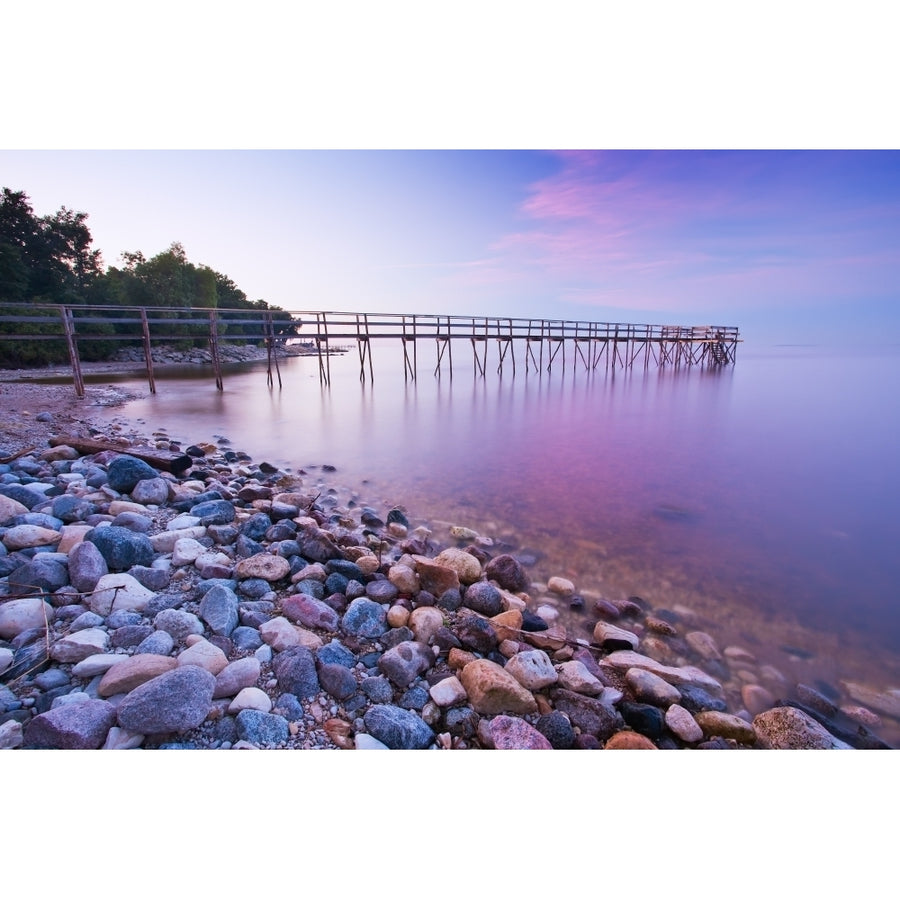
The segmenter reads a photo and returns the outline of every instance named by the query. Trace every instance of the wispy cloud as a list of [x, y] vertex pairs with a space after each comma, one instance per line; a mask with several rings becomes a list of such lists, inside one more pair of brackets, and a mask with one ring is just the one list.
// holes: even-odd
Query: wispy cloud
[[530, 185], [518, 211], [519, 227], [499, 237], [488, 249], [491, 257], [474, 270], [456, 272], [464, 284], [538, 284], [558, 302], [646, 309], [694, 310], [773, 305], [786, 301], [806, 304], [858, 296], [862, 291], [879, 295], [898, 282], [900, 264], [891, 250], [900, 234], [900, 206], [896, 192], [880, 198], [845, 176], [866, 163], [860, 156], [771, 152], [616, 152], [558, 152], [558, 171]]

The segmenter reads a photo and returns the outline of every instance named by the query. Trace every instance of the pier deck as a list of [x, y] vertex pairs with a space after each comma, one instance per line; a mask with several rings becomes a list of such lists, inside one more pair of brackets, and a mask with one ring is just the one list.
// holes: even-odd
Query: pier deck
[[526, 372], [551, 372], [554, 365], [565, 369], [568, 354], [573, 371], [658, 366], [733, 366], [740, 337], [737, 326], [660, 325], [481, 316], [241, 309], [31, 305], [0, 304], [0, 338], [3, 342], [64, 341], [77, 396], [84, 396], [80, 344], [99, 341], [126, 343], [142, 348], [151, 393], [156, 391], [152, 343], [203, 344], [208, 348], [217, 388], [222, 391], [222, 346], [229, 343], [249, 343], [266, 347], [268, 385], [281, 384], [277, 347], [291, 339], [308, 343], [318, 359], [320, 381], [330, 383], [330, 355], [339, 347], [357, 345], [361, 380], [374, 379], [372, 341], [397, 341], [402, 348], [405, 378], [418, 377], [418, 348], [422, 341], [435, 342], [436, 360], [433, 375], [453, 374], [453, 345], [461, 341], [470, 344], [474, 376], [486, 376], [489, 344], [496, 342], [498, 373], [517, 370], [516, 347]]

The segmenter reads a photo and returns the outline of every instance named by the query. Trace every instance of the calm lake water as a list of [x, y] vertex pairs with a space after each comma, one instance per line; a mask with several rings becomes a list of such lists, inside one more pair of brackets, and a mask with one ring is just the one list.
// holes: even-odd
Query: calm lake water
[[[425, 524], [443, 541], [449, 524], [466, 525], [517, 551], [538, 556], [530, 572], [537, 581], [563, 574], [587, 598], [641, 596], [657, 608], [689, 607], [722, 648], [736, 643], [781, 671], [790, 682], [824, 683], [839, 690], [841, 679], [863, 682], [878, 690], [900, 688], [900, 478], [899, 353], [839, 354], [816, 348], [741, 349], [736, 365], [718, 371], [680, 368], [588, 373], [556, 361], [552, 373], [526, 373], [520, 348], [514, 377], [507, 358], [502, 377], [489, 355], [487, 378], [475, 377], [466, 345], [455, 345], [453, 376], [433, 377], [434, 355], [420, 348], [417, 379], [405, 382], [400, 343], [374, 346], [374, 382], [360, 383], [357, 351], [331, 358], [331, 385], [321, 385], [316, 358], [291, 358], [282, 364], [283, 389], [268, 389], [263, 363], [225, 371], [225, 392], [217, 393], [210, 371], [158, 376], [158, 393], [100, 415], [134, 421], [147, 433], [159, 429], [186, 443], [226, 437], [233, 448], [308, 475], [307, 485], [323, 477], [319, 465], [334, 465], [328, 482], [385, 512], [394, 504], [404, 506], [413, 526]], [[589, 636], [594, 618], [561, 608], [561, 618], [576, 635]], [[900, 747], [900, 724], [886, 717], [880, 736]], [[146, 381], [133, 379], [124, 383], [146, 392]]]

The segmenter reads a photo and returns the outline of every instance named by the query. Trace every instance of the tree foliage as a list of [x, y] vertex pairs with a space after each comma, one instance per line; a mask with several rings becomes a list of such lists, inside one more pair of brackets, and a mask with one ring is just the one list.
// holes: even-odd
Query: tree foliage
[[[174, 241], [166, 250], [148, 259], [140, 250], [122, 253], [120, 267], [110, 266], [103, 272], [101, 252], [93, 249], [87, 214], [62, 207], [51, 216], [36, 217], [26, 192], [3, 188], [0, 204], [0, 307], [8, 319], [0, 323], [0, 334], [22, 334], [23, 323], [13, 322], [7, 304], [58, 304], [120, 307], [123, 319], [127, 308], [141, 307], [156, 309], [154, 316], [172, 320], [169, 332], [186, 344], [205, 342], [209, 333], [201, 326], [189, 323], [191, 309], [220, 309], [218, 332], [234, 337], [244, 334], [259, 336], [258, 315], [252, 326], [224, 310], [272, 310], [277, 334], [288, 336], [297, 331], [288, 313], [261, 300], [251, 301], [229, 277], [204, 265], [191, 263], [182, 244]], [[0, 350], [0, 366], [37, 364], [64, 360], [67, 352], [61, 339], [29, 342], [4, 342]], [[112, 354], [122, 341], [90, 341], [79, 347], [83, 359], [103, 359]], [[92, 325], [92, 330], [122, 337], [134, 334], [134, 326], [117, 322], [114, 310], [103, 314], [110, 322]], [[61, 335], [61, 326], [49, 323], [40, 326], [28, 325], [31, 334], [37, 329], [49, 335]]]

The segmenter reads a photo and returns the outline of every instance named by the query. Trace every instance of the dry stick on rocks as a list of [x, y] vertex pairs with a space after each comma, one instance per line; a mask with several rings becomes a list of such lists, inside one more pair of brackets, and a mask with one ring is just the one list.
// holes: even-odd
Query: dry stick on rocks
[[31, 446], [20, 451], [10, 456], [4, 457], [0, 457], [0, 464], [6, 464], [12, 462], [20, 457], [25, 455], [37, 449], [37, 446]]
[[[32, 586], [34, 590], [21, 594], [6, 595], [0, 598], [0, 603], [10, 600], [31, 598], [36, 593], [43, 595], [45, 591], [39, 586]], [[45, 625], [45, 632], [44, 636], [47, 657], [49, 661], [50, 653], [50, 627], [45, 608], [41, 607]], [[44, 661], [39, 661], [9, 682], [14, 684], [23, 678], [29, 675], [42, 665]], [[118, 591], [124, 588], [124, 585], [116, 585], [112, 587], [114, 593], [112, 606], [114, 606]], [[82, 598], [90, 596], [101, 591], [92, 591], [88, 592], [81, 592], [77, 595]], [[59, 637], [64, 637], [70, 633], [69, 627]]]

